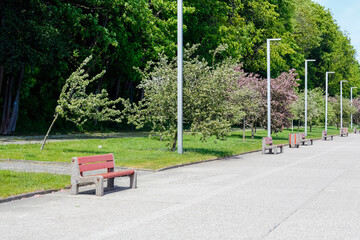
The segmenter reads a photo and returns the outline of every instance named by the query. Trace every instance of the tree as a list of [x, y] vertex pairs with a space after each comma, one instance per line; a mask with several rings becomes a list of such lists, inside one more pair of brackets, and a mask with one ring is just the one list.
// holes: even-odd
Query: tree
[[90, 79], [88, 78], [89, 74], [85, 73], [84, 68], [92, 58], [92, 56], [88, 56], [75, 72], [73, 72], [64, 84], [62, 91], [58, 100], [58, 104], [55, 110], [54, 118], [44, 138], [41, 150], [43, 150], [45, 144], [48, 136], [53, 126], [59, 115], [74, 123], [78, 126], [80, 126], [90, 119], [98, 121], [112, 121], [121, 122], [123, 118], [122, 112], [115, 107], [120, 101], [126, 105], [126, 101], [120, 98], [114, 101], [109, 100], [107, 91], [104, 88], [100, 93], [96, 94], [92, 93], [88, 94], [86, 91], [87, 86], [91, 83], [102, 77], [105, 73], [105, 70]]
[[[185, 48], [184, 59], [183, 106], [184, 106], [183, 117], [184, 125], [187, 126], [192, 134], [200, 134], [202, 142], [213, 135], [220, 139], [224, 139], [230, 130], [233, 117], [238, 118], [232, 114], [233, 112], [233, 106], [229, 101], [231, 92], [229, 89], [236, 78], [235, 63], [229, 59], [225, 60], [222, 64], [217, 64], [213, 67], [209, 66], [207, 61], [198, 57], [192, 57], [197, 48], [196, 44], [195, 46]], [[144, 98], [138, 104], [134, 104], [130, 111], [129, 122], [135, 124], [137, 128], [149, 127], [153, 133], [159, 134], [161, 139], [168, 142], [170, 148], [174, 151], [176, 146], [177, 134], [177, 69], [176, 58], [169, 59], [164, 55], [160, 55], [160, 60], [156, 63], [149, 63], [149, 66], [143, 71], [141, 71], [143, 77], [140, 86], [144, 91]]]
[[[336, 95], [338, 96], [333, 97], [329, 97], [329, 101], [332, 106], [334, 112], [333, 119], [329, 120], [337, 126], [337, 129], [339, 129], [341, 121], [341, 111], [340, 96]], [[351, 114], [355, 114], [356, 113], [356, 109], [355, 106], [351, 106], [350, 101], [349, 99], [343, 98], [343, 112], [342, 116], [343, 120], [343, 126], [349, 126], [350, 124], [350, 118]]]
[[[260, 83], [261, 79], [259, 76], [252, 73], [248, 74], [242, 68], [242, 64], [235, 69], [239, 73], [239, 78], [237, 79], [235, 87], [231, 95], [231, 101], [235, 107], [239, 111], [244, 113], [243, 119], [233, 119], [235, 123], [239, 124], [241, 120], [243, 121], [243, 129], [247, 125], [251, 127], [251, 133], [253, 139], [254, 137], [254, 128], [256, 127], [256, 123], [260, 118], [263, 114], [262, 113], [266, 107], [266, 103], [265, 99], [261, 97], [260, 91], [260, 87], [262, 87]], [[245, 142], [245, 133], [243, 130], [243, 139]]]
[[[293, 69], [288, 72], [284, 72], [280, 74], [280, 76], [274, 79], [271, 79], [271, 129], [276, 133], [282, 131], [282, 127], [291, 125], [289, 119], [292, 119], [291, 106], [292, 103], [297, 100], [297, 96], [295, 90], [298, 85], [297, 73], [295, 73], [295, 69]], [[264, 79], [260, 82], [261, 86], [259, 89], [261, 95], [263, 99], [267, 99], [267, 81], [268, 80]], [[265, 127], [267, 126], [267, 112], [264, 108], [261, 125]]]
[[[307, 105], [307, 120], [310, 127], [310, 133], [313, 125], [318, 125], [324, 123], [325, 115], [325, 108], [324, 93], [322, 89], [316, 88], [317, 89], [308, 90]], [[305, 119], [305, 93], [301, 91], [298, 95], [298, 99], [292, 105], [292, 112], [294, 116], [293, 120], [304, 121]], [[328, 112], [332, 112], [331, 108]]]
[[360, 125], [360, 98], [356, 98], [354, 99], [353, 100], [353, 105], [355, 109], [355, 110], [357, 112], [353, 113], [353, 123], [356, 125]]

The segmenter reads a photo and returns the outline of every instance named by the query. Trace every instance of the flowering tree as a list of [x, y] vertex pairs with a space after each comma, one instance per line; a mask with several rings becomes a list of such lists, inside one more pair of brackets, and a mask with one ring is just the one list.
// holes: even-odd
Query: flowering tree
[[[330, 97], [329, 100], [330, 104], [331, 104], [334, 111], [334, 116], [332, 120], [332, 124], [333, 122], [337, 127], [337, 129], [339, 129], [341, 121], [341, 113], [340, 96], [338, 95], [334, 97]], [[345, 98], [343, 98], [343, 112], [342, 116], [343, 120], [343, 126], [349, 126], [350, 124], [350, 120], [351, 114], [356, 114], [356, 108], [355, 106], [351, 106], [350, 100]]]
[[357, 99], [353, 99], [353, 107], [354, 107], [356, 112], [354, 113], [353, 114], [353, 123], [357, 124], [358, 126], [360, 123], [360, 98], [355, 98]]
[[[297, 73], [295, 73], [295, 69], [293, 69], [288, 72], [284, 72], [278, 77], [271, 80], [271, 128], [276, 133], [282, 130], [283, 125], [289, 126], [289, 119], [293, 118], [290, 105], [297, 100], [297, 96], [295, 90], [298, 85]], [[245, 106], [244, 110], [249, 124], [252, 128], [252, 136], [255, 124], [258, 123], [265, 127], [267, 126], [267, 79], [264, 79], [255, 74], [250, 73], [250, 74], [245, 73], [240, 66], [236, 69], [240, 75], [237, 81], [237, 89], [248, 89], [248, 99], [251, 99], [251, 104], [243, 98], [244, 104], [240, 104], [240, 106]]]
[[42, 151], [48, 136], [56, 120], [60, 116], [74, 123], [78, 126], [82, 125], [90, 119], [101, 121], [113, 121], [120, 122], [123, 118], [122, 112], [115, 107], [121, 101], [125, 106], [128, 102], [120, 98], [116, 100], [109, 100], [107, 91], [104, 88], [100, 93], [96, 94], [92, 93], [88, 94], [86, 91], [86, 87], [91, 83], [102, 77], [106, 73], [103, 71], [89, 80], [89, 74], [85, 73], [84, 68], [92, 58], [92, 56], [88, 56], [75, 72], [74, 71], [66, 81], [63, 87], [58, 100], [58, 104], [55, 109], [54, 118], [44, 138], [41, 148]]
[[[320, 123], [324, 123], [325, 115], [325, 106], [324, 93], [322, 89], [317, 88], [309, 90], [308, 89], [307, 110], [307, 117], [308, 123], [310, 127], [310, 133], [313, 125], [319, 125]], [[292, 107], [291, 105], [292, 110], [291, 111], [294, 117], [293, 118], [294, 120], [303, 121], [305, 120], [305, 93], [303, 92], [298, 93], [298, 97], [297, 101], [293, 102]], [[332, 107], [328, 112], [332, 113]]]
[[[259, 92], [260, 84], [260, 77], [252, 73], [247, 73], [241, 68], [242, 64], [235, 69], [239, 75], [231, 94], [231, 98], [230, 100], [236, 109], [244, 113], [241, 119], [234, 119], [234, 122], [238, 124], [241, 120], [243, 123], [243, 141], [245, 141], [245, 127], [250, 126], [251, 128], [252, 138], [254, 138], [254, 131], [255, 125], [265, 108], [265, 101], [261, 96]], [[238, 116], [242, 116], [239, 113]]]
[[[239, 112], [235, 112], [233, 105], [229, 102], [232, 84], [236, 78], [235, 63], [229, 59], [225, 59], [221, 64], [216, 64], [212, 68], [205, 60], [198, 57], [191, 57], [197, 49], [197, 46], [187, 47], [184, 52], [183, 93], [183, 119], [184, 125], [188, 127], [191, 133], [196, 134], [200, 133], [202, 141], [213, 135], [220, 139], [224, 139], [230, 130], [232, 122], [232, 117], [238, 118]], [[134, 123], [138, 129], [147, 126], [151, 128], [152, 132], [160, 135], [161, 139], [168, 142], [171, 150], [175, 151], [177, 136], [177, 67], [176, 58], [168, 59], [165, 55], [161, 55], [159, 61], [155, 63], [150, 62], [144, 71], [140, 71], [142, 75], [142, 80], [140, 86], [144, 91], [144, 98], [137, 104], [133, 104], [132, 107], [127, 109], [129, 113], [129, 123]]]
[[[271, 129], [276, 133], [282, 130], [282, 126], [290, 126], [290, 120], [293, 116], [291, 110], [291, 104], [298, 99], [295, 90], [298, 85], [297, 73], [295, 73], [295, 69], [293, 69], [288, 72], [284, 72], [280, 74], [280, 76], [274, 79], [271, 79]], [[267, 99], [267, 79], [261, 79], [256, 85], [262, 99], [263, 105], [262, 103], [263, 109], [258, 113], [263, 114], [259, 118], [261, 125], [266, 128], [267, 124]]]

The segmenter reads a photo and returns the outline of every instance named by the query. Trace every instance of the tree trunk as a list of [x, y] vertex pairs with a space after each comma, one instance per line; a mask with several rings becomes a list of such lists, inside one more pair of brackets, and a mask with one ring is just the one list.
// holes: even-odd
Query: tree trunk
[[115, 86], [114, 99], [117, 99], [119, 96], [120, 92], [120, 88], [121, 84], [120, 85], [121, 81], [121, 77], [119, 76], [116, 81]]
[[310, 132], [312, 132], [312, 125], [310, 125]]
[[176, 147], [177, 139], [177, 132], [176, 132], [173, 144], [171, 150], [171, 151], [175, 151]]
[[24, 75], [24, 66], [22, 65], [19, 73], [18, 80], [18, 86], [15, 99], [13, 105], [12, 113], [10, 119], [9, 125], [7, 131], [8, 134], [14, 133], [15, 130], [18, 117], [19, 109], [19, 105], [21, 88]]
[[7, 76], [6, 86], [4, 98], [3, 112], [2, 117], [2, 121], [0, 130], [1, 134], [7, 134], [6, 131], [8, 127], [10, 119], [11, 110], [12, 98], [12, 92], [14, 79], [13, 76]]
[[299, 119], [298, 122], [298, 132], [299, 134], [300, 121]]
[[251, 128], [251, 138], [254, 139], [254, 123], [252, 123]]
[[0, 95], [1, 93], [3, 83], [4, 73], [4, 67], [2, 66], [0, 66]]
[[45, 144], [51, 130], [54, 124], [57, 119], [59, 114], [57, 112], [54, 116], [54, 118], [45, 136], [41, 147], [40, 150], [43, 150]]
[[243, 122], [243, 142], [245, 142], [245, 117], [244, 115]]

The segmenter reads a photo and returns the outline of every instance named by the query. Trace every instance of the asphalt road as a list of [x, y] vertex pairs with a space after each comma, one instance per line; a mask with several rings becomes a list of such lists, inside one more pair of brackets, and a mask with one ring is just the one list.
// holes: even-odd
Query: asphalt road
[[92, 186], [80, 188], [81, 194], [72, 196], [68, 190], [51, 194], [0, 204], [0, 239], [245, 239], [318, 240], [325, 239], [360, 240], [360, 156], [359, 151], [360, 135], [350, 134], [347, 138], [336, 137], [333, 141], [315, 141], [313, 146], [306, 146], [295, 149], [285, 148], [284, 154], [272, 155], [263, 155], [259, 152], [243, 155], [229, 159], [193, 165], [165, 171], [140, 175], [138, 179], [138, 189], [128, 189], [128, 179], [120, 179], [115, 181], [117, 188], [101, 197], [96, 197]]

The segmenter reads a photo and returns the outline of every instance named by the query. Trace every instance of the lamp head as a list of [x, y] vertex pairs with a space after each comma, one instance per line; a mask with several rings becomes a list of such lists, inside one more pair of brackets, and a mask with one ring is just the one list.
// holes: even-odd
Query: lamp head
[[308, 59], [304, 61], [309, 62], [313, 62], [317, 60], [312, 59]]
[[267, 39], [267, 41], [280, 41], [282, 39], [280, 38], [276, 38], [272, 39]]
[[334, 73], [336, 72], [329, 71], [331, 72], [326, 72], [326, 74]]

